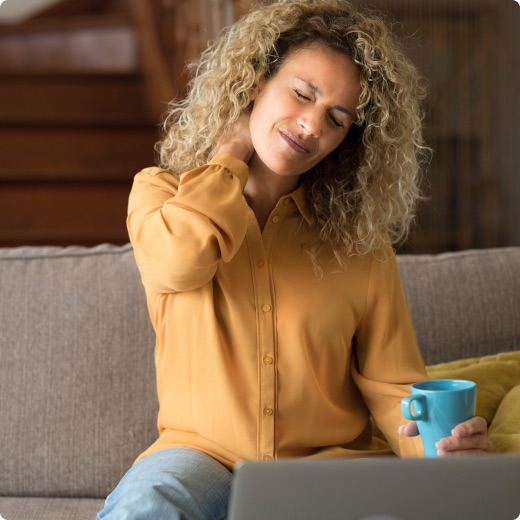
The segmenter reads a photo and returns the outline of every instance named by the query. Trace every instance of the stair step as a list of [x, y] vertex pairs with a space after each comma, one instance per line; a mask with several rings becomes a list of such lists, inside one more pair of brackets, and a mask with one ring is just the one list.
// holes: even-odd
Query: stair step
[[14, 26], [0, 26], [0, 247], [23, 245], [94, 245], [102, 242], [127, 243], [126, 214], [129, 194], [134, 174], [141, 169], [154, 163], [154, 145], [159, 137], [157, 121], [152, 118], [147, 105], [135, 31], [127, 10], [126, 0], [114, 0], [112, 8], [103, 0], [81, 2], [82, 6], [92, 3], [88, 16], [83, 16], [77, 0], [72, 0], [66, 5], [72, 10], [69, 17], [55, 18], [62, 10], [53, 11], [42, 18]]
[[26, 123], [33, 122], [37, 124], [52, 123], [62, 124], [66, 122], [72, 124], [101, 122], [108, 123], [130, 123], [139, 121], [153, 123], [147, 107], [142, 79], [140, 75], [45, 75], [3, 74], [0, 83], [0, 123]]
[[83, 17], [86, 15], [93, 15], [107, 17], [116, 14], [121, 15], [125, 15], [129, 14], [129, 9], [128, 0], [60, 0], [60, 1], [43, 9], [31, 18], [31, 23], [38, 21], [76, 17]]
[[131, 73], [139, 70], [138, 47], [134, 30], [125, 18], [118, 18], [111, 19], [88, 18], [77, 22], [69, 20], [57, 23], [42, 23], [2, 27], [0, 31], [0, 72], [47, 72], [76, 73], [93, 72], [104, 73]]
[[0, 191], [0, 247], [9, 247], [23, 245], [71, 245], [75, 244], [90, 245], [105, 242], [122, 244], [128, 241], [126, 226], [126, 216], [128, 199], [131, 183], [112, 183], [108, 182], [61, 184], [45, 183], [33, 185], [29, 189], [23, 185], [6, 183]]
[[142, 168], [153, 164], [154, 156], [154, 144], [157, 140], [157, 132], [154, 127], [125, 125], [121, 126], [61, 127], [57, 126], [41, 127], [0, 127], [0, 180], [59, 179], [123, 179], [132, 178], [134, 174]]

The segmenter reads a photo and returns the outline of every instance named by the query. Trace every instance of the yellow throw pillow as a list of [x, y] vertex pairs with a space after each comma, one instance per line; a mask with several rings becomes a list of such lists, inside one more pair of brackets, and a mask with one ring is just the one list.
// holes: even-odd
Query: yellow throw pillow
[[489, 428], [489, 438], [493, 441], [494, 452], [520, 453], [520, 384], [509, 391], [502, 401]]
[[477, 404], [476, 415], [484, 417], [490, 425], [502, 400], [511, 389], [520, 383], [520, 351], [514, 351], [474, 358], [463, 359], [426, 367], [428, 376], [433, 379], [442, 379], [451, 378], [472, 380], [477, 383]]

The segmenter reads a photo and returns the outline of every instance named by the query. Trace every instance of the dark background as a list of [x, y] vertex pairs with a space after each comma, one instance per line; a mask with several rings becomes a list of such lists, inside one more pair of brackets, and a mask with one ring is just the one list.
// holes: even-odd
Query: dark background
[[[154, 163], [153, 146], [158, 137], [158, 123], [169, 99], [181, 95], [187, 79], [183, 64], [195, 58], [210, 39], [249, 8], [251, 1], [209, 0], [63, 0], [20, 23], [0, 25], [0, 246], [39, 244], [58, 245], [92, 245], [104, 242], [127, 243], [125, 221], [127, 199], [134, 173]], [[417, 223], [400, 252], [433, 253], [466, 249], [520, 245], [520, 74], [520, 7], [515, 0], [371, 0], [365, 4], [383, 10], [404, 42], [405, 49], [429, 82], [425, 138], [434, 155], [422, 187], [429, 200], [421, 204]]]

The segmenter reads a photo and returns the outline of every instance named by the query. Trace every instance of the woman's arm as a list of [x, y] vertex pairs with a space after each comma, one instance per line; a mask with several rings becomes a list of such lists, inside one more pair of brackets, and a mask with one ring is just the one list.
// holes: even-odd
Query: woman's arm
[[410, 384], [427, 378], [423, 360], [417, 342], [402, 285], [394, 252], [389, 246], [386, 251], [373, 258], [367, 293], [365, 312], [356, 331], [355, 363], [352, 367], [352, 375], [372, 416], [395, 452], [402, 456], [415, 456], [423, 454], [420, 441], [398, 435], [398, 429], [405, 421], [401, 413], [400, 400], [409, 394]]
[[201, 286], [211, 280], [219, 262], [230, 260], [239, 248], [244, 238], [247, 225], [247, 204], [242, 193], [248, 174], [247, 164], [228, 154], [219, 154], [204, 166], [182, 174], [180, 178], [158, 168], [148, 168], [136, 175], [130, 196], [127, 222], [130, 238], [145, 287], [153, 292], [168, 292], [187, 291]]
[[130, 237], [145, 287], [153, 292], [172, 292], [187, 291], [200, 287], [212, 279], [220, 261], [230, 261], [240, 246], [245, 236], [249, 209], [243, 193], [249, 174], [247, 163], [254, 152], [249, 127], [249, 112], [244, 112], [215, 146], [216, 156], [206, 165], [177, 176], [156, 168], [146, 169], [136, 175], [130, 196], [127, 223]]

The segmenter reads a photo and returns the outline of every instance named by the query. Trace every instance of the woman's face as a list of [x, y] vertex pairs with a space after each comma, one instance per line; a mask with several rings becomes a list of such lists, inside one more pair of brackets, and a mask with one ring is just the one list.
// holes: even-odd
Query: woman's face
[[361, 90], [358, 66], [347, 56], [318, 44], [293, 51], [287, 56], [274, 76], [265, 82], [256, 99], [250, 116], [250, 130], [255, 153], [250, 166], [266, 169], [279, 176], [297, 176], [309, 170], [336, 148], [343, 140], [354, 120]]

